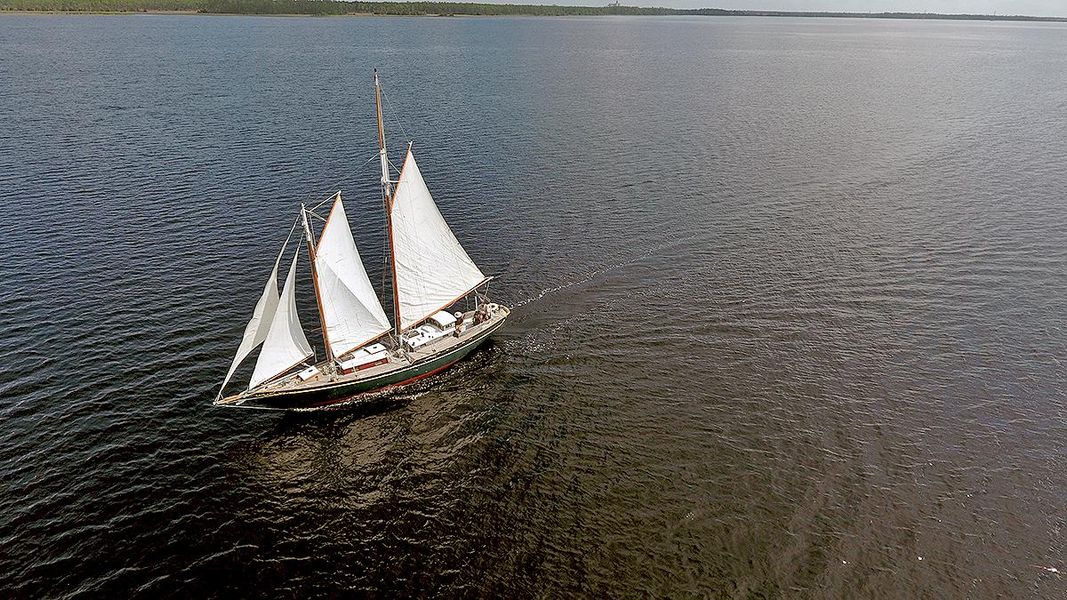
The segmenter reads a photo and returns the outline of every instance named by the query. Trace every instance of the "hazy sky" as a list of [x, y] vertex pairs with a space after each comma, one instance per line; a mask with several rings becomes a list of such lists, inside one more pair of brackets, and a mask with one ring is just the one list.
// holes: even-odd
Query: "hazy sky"
[[[630, 0], [620, 2], [625, 5], [658, 6], [677, 8], [699, 8], [704, 7], [734, 9], [833, 11], [878, 12], [918, 12], [1004, 14], [1019, 14], [1041, 16], [1067, 16], [1067, 0]], [[547, 3], [593, 5], [606, 5], [608, 0], [489, 0], [518, 3]]]

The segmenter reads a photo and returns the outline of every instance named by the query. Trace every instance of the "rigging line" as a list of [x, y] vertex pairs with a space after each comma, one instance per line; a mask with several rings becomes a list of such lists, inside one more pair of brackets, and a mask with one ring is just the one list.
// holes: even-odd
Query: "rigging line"
[[355, 172], [359, 172], [363, 169], [374, 160], [378, 158], [379, 158], [378, 154], [372, 154], [371, 157], [356, 169]]
[[[410, 140], [412, 139], [408, 133], [398, 119], [396, 115], [396, 111], [389, 110], [389, 112], [405, 139]], [[389, 103], [389, 101], [386, 93], [384, 87], [379, 86], [382, 92], [383, 104]], [[388, 105], [391, 107], [391, 104]]]
[[[326, 204], [337, 197], [340, 192], [335, 192], [327, 197], [316, 204], [307, 210], [314, 211], [318, 209], [322, 206]], [[318, 215], [313, 215], [321, 219], [322, 217]]]
[[314, 216], [321, 218], [323, 218], [314, 212], [330, 201], [336, 198], [336, 193], [326, 199], [321, 201], [314, 205], [307, 208], [306, 210]]
[[383, 264], [380, 289], [382, 290], [384, 300], [384, 292], [386, 288], [386, 274], [390, 266], [389, 262], [390, 260], [389, 252], [390, 252], [388, 240], [383, 240], [383, 248], [382, 252], [383, 260]]
[[[373, 161], [379, 158], [378, 154], [374, 154], [366, 161], [352, 171], [352, 176], [359, 175], [363, 173], [368, 165]], [[331, 200], [336, 196], [337, 192], [333, 192], [327, 197], [316, 204], [309, 210], [316, 210]], [[341, 184], [344, 182], [344, 179], [339, 179], [330, 186], [331, 189], [340, 189]], [[312, 197], [315, 194], [312, 192], [307, 195], [309, 204], [314, 201]]]
[[300, 217], [296, 217], [292, 226], [283, 245], [283, 248], [287, 247], [293, 233], [296, 229], [300, 222]]

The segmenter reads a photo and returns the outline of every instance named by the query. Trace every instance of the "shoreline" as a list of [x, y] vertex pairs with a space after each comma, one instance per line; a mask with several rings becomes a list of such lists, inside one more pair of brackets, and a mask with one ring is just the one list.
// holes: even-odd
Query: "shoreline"
[[[630, 11], [609, 12], [600, 7], [558, 7], [566, 10], [559, 12], [544, 11], [558, 6], [540, 5], [465, 5], [448, 6], [448, 8], [459, 7], [469, 10], [464, 12], [400, 12], [357, 10], [349, 12], [233, 12], [192, 8], [188, 9], [84, 10], [0, 8], [0, 15], [36, 15], [49, 16], [72, 15], [99, 16], [161, 15], [304, 17], [576, 17], [635, 16], [658, 17], [662, 16], [731, 17], [866, 19], [955, 21], [986, 21], [1052, 23], [1067, 23], [1067, 17], [1051, 17], [1020, 15], [983, 15], [927, 13], [875, 13], [774, 11], [699, 9], [641, 9]], [[490, 8], [486, 13], [470, 9], [474, 6]], [[526, 12], [510, 12], [506, 9], [527, 8]], [[378, 3], [359, 3], [363, 9]], [[491, 7], [505, 7], [497, 12]], [[393, 3], [381, 3], [383, 8]], [[334, 4], [327, 0], [322, 4]]]

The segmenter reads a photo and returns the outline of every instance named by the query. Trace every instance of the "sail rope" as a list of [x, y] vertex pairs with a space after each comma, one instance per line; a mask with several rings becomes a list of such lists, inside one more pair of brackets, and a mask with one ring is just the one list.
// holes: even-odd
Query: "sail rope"
[[[360, 175], [370, 163], [379, 158], [378, 154], [374, 154], [358, 167], [352, 171], [351, 176]], [[336, 197], [337, 192], [333, 192], [328, 196], [323, 199], [316, 202], [309, 210], [316, 210]], [[339, 189], [345, 180], [341, 179], [333, 183], [330, 187], [330, 189]], [[308, 203], [310, 204], [316, 201], [312, 198], [312, 194], [308, 194]]]
[[284, 243], [283, 244], [283, 250], [288, 244], [294, 231], [296, 230], [299, 225], [301, 220], [300, 217], [296, 217]]
[[[320, 201], [306, 210], [310, 212], [317, 210], [323, 206], [336, 198], [339, 192], [335, 192], [326, 198]], [[319, 215], [313, 215], [318, 216]]]
[[[413, 140], [397, 117], [396, 111], [389, 110], [389, 115], [393, 118], [394, 122], [400, 130], [405, 139], [409, 140]], [[385, 104], [389, 103], [389, 101], [386, 93], [384, 87], [379, 85], [382, 94], [383, 104], [383, 111]]]

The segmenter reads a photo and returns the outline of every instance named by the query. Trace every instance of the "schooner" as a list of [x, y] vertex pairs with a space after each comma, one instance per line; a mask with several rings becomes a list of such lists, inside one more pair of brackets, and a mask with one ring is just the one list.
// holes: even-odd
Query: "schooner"
[[[504, 324], [511, 310], [487, 298], [489, 280], [472, 260], [452, 232], [432, 198], [409, 146], [397, 180], [391, 179], [383, 122], [381, 86], [375, 69], [374, 80], [382, 195], [387, 222], [393, 307], [391, 323], [367, 275], [352, 234], [340, 192], [331, 197], [332, 205], [316, 240], [312, 217], [323, 218], [305, 204], [283, 245], [214, 403], [226, 406], [284, 409], [313, 409], [339, 404], [365, 393], [401, 385], [437, 373], [465, 357]], [[318, 360], [303, 331], [296, 310], [295, 293], [297, 265], [301, 251], [299, 241], [279, 295], [277, 280], [285, 250], [298, 228], [305, 242], [325, 350], [324, 360]], [[262, 345], [246, 390], [224, 397], [223, 392], [240, 364]]]

